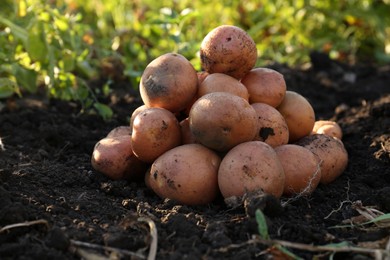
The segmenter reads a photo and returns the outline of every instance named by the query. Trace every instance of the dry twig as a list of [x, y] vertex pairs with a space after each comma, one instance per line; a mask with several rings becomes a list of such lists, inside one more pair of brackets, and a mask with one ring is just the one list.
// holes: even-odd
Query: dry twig
[[3, 227], [0, 229], [0, 233], [1, 233], [7, 230], [14, 229], [12, 228], [24, 227], [41, 224], [43, 224], [48, 227], [49, 225], [48, 221], [43, 219], [39, 219], [37, 220], [24, 222], [7, 225]]
[[112, 247], [95, 244], [90, 243], [81, 241], [74, 240], [70, 240], [71, 244], [75, 247], [77, 248], [77, 252], [84, 258], [89, 259], [94, 259], [98, 258], [107, 259], [106, 257], [102, 257], [96, 254], [92, 254], [87, 252], [83, 250], [80, 250], [76, 247], [82, 247], [90, 249], [101, 250], [112, 252], [123, 255], [134, 257], [136, 257], [140, 259], [145, 259], [145, 257], [141, 254], [135, 253], [131, 251]]

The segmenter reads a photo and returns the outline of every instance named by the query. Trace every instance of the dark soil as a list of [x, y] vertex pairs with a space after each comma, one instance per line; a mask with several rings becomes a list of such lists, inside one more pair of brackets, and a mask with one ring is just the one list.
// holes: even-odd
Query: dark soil
[[[371, 209], [390, 214], [390, 67], [355, 66], [351, 67], [329, 62], [319, 62], [313, 57], [314, 68], [304, 71], [277, 65], [271, 67], [284, 74], [289, 89], [299, 92], [309, 100], [316, 112], [317, 119], [334, 119], [342, 126], [344, 133], [343, 141], [349, 154], [349, 165], [343, 174], [331, 184], [319, 186], [310, 197], [300, 197], [290, 200], [283, 198], [279, 201], [267, 196], [250, 197], [234, 207], [227, 206], [221, 197], [207, 206], [187, 206], [159, 198], [141, 182], [113, 181], [92, 169], [90, 159], [94, 145], [114, 127], [127, 124], [132, 111], [141, 104], [137, 91], [131, 91], [122, 84], [116, 85], [108, 102], [117, 115], [107, 123], [98, 116], [79, 113], [80, 107], [75, 103], [29, 97], [22, 100], [15, 98], [2, 103], [0, 115], [0, 134], [5, 150], [0, 152], [0, 229], [0, 259], [96, 259], [100, 256], [115, 259], [142, 259], [147, 257], [152, 240], [151, 232], [146, 219], [155, 223], [158, 238], [157, 259], [267, 259], [278, 252], [261, 241], [254, 212], [259, 208], [265, 212], [270, 238], [309, 245], [327, 245], [344, 241], [364, 249], [389, 247], [390, 224], [382, 221], [367, 225], [358, 225], [364, 213]], [[286, 247], [291, 252], [305, 259], [320, 258], [328, 259], [332, 254], [332, 250], [314, 251]], [[374, 259], [374, 254], [350, 249], [334, 254], [334, 259]], [[7, 226], [20, 223], [30, 224], [22, 226]], [[334, 226], [350, 225], [344, 228]]]

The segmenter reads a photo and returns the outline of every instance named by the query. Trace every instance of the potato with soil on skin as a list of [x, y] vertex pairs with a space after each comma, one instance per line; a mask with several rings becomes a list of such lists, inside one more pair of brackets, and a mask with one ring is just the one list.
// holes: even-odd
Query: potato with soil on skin
[[319, 183], [321, 178], [321, 172], [320, 165], [315, 155], [308, 149], [304, 147], [298, 145], [292, 144], [287, 144], [276, 147], [275, 150], [283, 167], [285, 176], [285, 182], [283, 195], [289, 196], [298, 195], [309, 195], [315, 190]]
[[144, 110], [148, 108], [150, 108], [145, 105], [146, 104], [141, 105], [134, 110], [131, 115], [129, 125], [132, 130], [134, 120], [137, 115]]
[[336, 122], [328, 120], [319, 120], [315, 122], [311, 135], [312, 134], [324, 134], [337, 138], [341, 140], [343, 135], [342, 130], [339, 124]]
[[255, 136], [254, 141], [262, 141], [274, 147], [288, 143], [289, 137], [289, 133], [287, 124], [284, 118], [277, 109], [269, 105], [262, 103], [252, 103], [251, 105], [255, 110], [257, 114], [257, 124], [258, 122], [256, 138]]
[[257, 52], [256, 45], [252, 38], [242, 29], [238, 27], [229, 25], [222, 25], [215, 28], [206, 35], [201, 44], [200, 51], [201, 67], [210, 74], [215, 73], [223, 73], [231, 76], [237, 79], [241, 79], [246, 74], [255, 66], [257, 59]]
[[217, 92], [227, 92], [241, 97], [248, 101], [249, 101], [249, 96], [248, 91], [244, 85], [237, 79], [225, 74], [221, 73], [215, 73], [208, 75], [200, 85], [198, 91], [198, 97], [200, 97], [210, 93]]
[[198, 73], [197, 71], [198, 83], [199, 85], [206, 79], [209, 74], [208, 72], [204, 71], [199, 71]]
[[162, 108], [147, 108], [139, 113], [134, 119], [132, 133], [132, 144], [134, 153], [140, 160], [151, 164], [156, 158], [165, 152], [181, 144], [181, 132], [178, 120], [175, 117], [172, 112]]
[[292, 143], [310, 134], [313, 128], [315, 121], [315, 113], [313, 108], [309, 102], [300, 94], [296, 92], [292, 91], [286, 91], [286, 94], [281, 104], [276, 108], [282, 115], [285, 119], [287, 123], [289, 131], [289, 143]]
[[220, 152], [225, 152], [240, 143], [253, 140], [257, 131], [257, 115], [254, 109], [245, 99], [229, 93], [223, 92], [214, 92], [203, 96], [196, 101], [190, 110], [189, 119], [190, 129], [196, 140], [207, 147]]
[[280, 105], [285, 96], [286, 90], [286, 83], [282, 74], [272, 69], [266, 68], [255, 68], [250, 71], [241, 79], [241, 83], [247, 88], [249, 95], [249, 103], [265, 103], [272, 106], [276, 108], [276, 107]]
[[143, 177], [147, 168], [147, 164], [139, 160], [134, 154], [132, 148], [131, 135], [117, 135], [119, 136], [106, 137], [97, 142], [92, 153], [91, 162], [93, 168], [97, 171], [105, 175], [114, 180], [126, 179], [129, 180], [138, 180]]
[[181, 129], [182, 144], [185, 144], [198, 143], [196, 140], [195, 136], [192, 133], [190, 129], [189, 123], [189, 119], [188, 117], [179, 122]]
[[197, 72], [189, 61], [182, 55], [174, 53], [167, 53], [158, 57], [148, 64], [143, 73], [140, 82], [140, 92], [142, 100], [147, 107], [159, 107], [164, 108], [174, 113], [185, 109], [196, 95], [198, 86], [198, 79]]
[[130, 126], [120, 126], [116, 127], [109, 132], [106, 137], [108, 138], [110, 137], [125, 136], [123, 135], [131, 136], [131, 132], [132, 130]]
[[217, 174], [221, 159], [215, 152], [199, 144], [186, 144], [174, 148], [168, 151], [157, 158], [151, 166], [150, 171], [145, 174], [145, 182], [159, 197], [172, 199], [187, 205], [199, 205], [211, 203], [219, 194]]
[[316, 155], [317, 159], [320, 164], [321, 172], [321, 178], [320, 183], [325, 184], [331, 183], [343, 173], [346, 168], [348, 164], [348, 154], [341, 140], [332, 137], [327, 135], [321, 134], [316, 134], [307, 136], [299, 140], [296, 144], [304, 147], [310, 150], [314, 154]]
[[248, 192], [262, 190], [266, 193], [274, 196], [280, 198], [283, 192], [285, 179], [283, 168], [275, 151], [270, 145], [260, 141], [251, 141], [249, 142], [241, 143], [230, 150], [224, 157], [221, 162], [218, 173], [218, 182], [220, 190], [224, 198], [228, 198], [232, 196], [241, 196]]

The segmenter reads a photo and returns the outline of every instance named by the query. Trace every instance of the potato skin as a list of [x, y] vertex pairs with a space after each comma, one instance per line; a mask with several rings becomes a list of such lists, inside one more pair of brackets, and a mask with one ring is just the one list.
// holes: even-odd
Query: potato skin
[[148, 185], [159, 197], [172, 199], [187, 205], [199, 205], [211, 203], [219, 194], [217, 174], [221, 159], [215, 152], [199, 144], [186, 144], [174, 148], [168, 151], [157, 158], [151, 166], [150, 171], [145, 176], [145, 181]]
[[182, 55], [175, 53], [167, 53], [158, 57], [148, 64], [143, 73], [141, 78], [139, 87], [142, 100], [147, 107], [159, 107], [164, 108], [174, 113], [185, 109], [196, 95], [198, 84], [198, 79], [197, 72], [189, 61]]
[[97, 171], [114, 180], [126, 179], [129, 180], [138, 180], [143, 177], [148, 165], [139, 160], [134, 154], [132, 149], [131, 136], [129, 135], [120, 135], [118, 136], [106, 137], [97, 142], [92, 153], [91, 160], [92, 167]]
[[130, 126], [119, 126], [117, 127], [116, 127], [109, 132], [106, 137], [113, 137], [122, 136], [124, 135], [131, 136], [131, 132], [132, 130]]
[[272, 146], [272, 147], [276, 147], [280, 145], [287, 144], [289, 140], [289, 132], [287, 124], [284, 118], [277, 109], [271, 106], [264, 103], [252, 103], [251, 105], [255, 110], [257, 114], [257, 120], [258, 124], [257, 129], [257, 133], [254, 139], [256, 141], [262, 141]]
[[148, 108], [145, 104], [144, 104], [140, 106], [135, 109], [132, 113], [130, 119], [129, 125], [132, 130], [134, 120], [137, 115], [142, 111]]
[[206, 94], [214, 92], [227, 92], [241, 97], [248, 101], [249, 101], [249, 96], [248, 91], [244, 85], [237, 79], [225, 74], [221, 73], [214, 73], [207, 76], [200, 85], [198, 91], [198, 98]]
[[260, 141], [251, 141], [249, 142], [241, 143], [230, 150], [224, 157], [221, 162], [218, 173], [218, 182], [220, 190], [224, 198], [228, 198], [232, 196], [242, 196], [247, 192], [256, 191], [262, 189], [265, 193], [270, 194], [278, 198], [282, 195], [284, 188], [285, 177], [282, 165], [276, 153], [272, 147], [265, 143]]
[[134, 119], [132, 133], [132, 143], [134, 154], [141, 160], [148, 163], [152, 163], [156, 158], [165, 152], [181, 144], [181, 132], [178, 120], [176, 118], [170, 111], [162, 108], [147, 108], [139, 113]]
[[336, 122], [328, 120], [320, 120], [316, 121], [313, 127], [312, 134], [324, 134], [337, 138], [341, 140], [343, 135], [342, 130], [339, 124]]
[[198, 143], [196, 140], [195, 136], [192, 133], [190, 129], [189, 123], [189, 119], [188, 117], [184, 119], [178, 124], [180, 124], [182, 141], [182, 144], [185, 144]]
[[267, 104], [276, 108], [276, 107], [280, 105], [286, 93], [286, 83], [282, 74], [272, 69], [258, 67], [260, 68], [255, 68], [250, 71], [241, 79], [241, 83], [243, 83], [248, 90], [249, 96], [250, 96], [249, 101], [251, 103], [263, 103]]
[[245, 99], [229, 93], [223, 92], [215, 92], [204, 95], [195, 102], [190, 111], [189, 117], [190, 129], [196, 140], [207, 147], [220, 152], [225, 152], [240, 143], [253, 140], [256, 134], [257, 128], [257, 115], [254, 109]]
[[289, 143], [292, 143], [310, 134], [313, 128], [315, 121], [315, 113], [313, 108], [309, 102], [300, 94], [296, 92], [292, 91], [286, 91], [286, 94], [281, 104], [276, 108], [282, 114], [286, 121], [289, 129]]
[[299, 140], [296, 144], [304, 147], [310, 150], [314, 154], [316, 155], [317, 159], [320, 163], [321, 173], [321, 178], [320, 183], [324, 184], [328, 184], [332, 182], [342, 174], [346, 168], [348, 164], [348, 154], [341, 140], [332, 137], [327, 135], [321, 134], [316, 134], [307, 136]]
[[222, 25], [213, 29], [206, 35], [201, 44], [200, 51], [201, 65], [204, 70], [211, 74], [214, 73], [223, 73], [231, 76], [239, 80], [255, 66], [257, 58], [257, 52], [256, 45], [252, 38], [242, 29], [238, 27], [229, 25]]
[[319, 183], [321, 178], [321, 172], [320, 165], [315, 155], [308, 149], [304, 147], [298, 145], [292, 144], [285, 144], [275, 148], [275, 152], [276, 152], [283, 167], [285, 176], [285, 183], [284, 188], [283, 195], [290, 196], [300, 194], [305, 195], [309, 195], [315, 190]]

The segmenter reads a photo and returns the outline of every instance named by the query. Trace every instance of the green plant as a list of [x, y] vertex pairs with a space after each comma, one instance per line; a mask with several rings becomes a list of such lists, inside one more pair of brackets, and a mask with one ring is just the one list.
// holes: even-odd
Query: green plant
[[[248, 32], [256, 42], [259, 55], [257, 66], [264, 66], [272, 62], [283, 63], [293, 66], [309, 62], [309, 51], [316, 50], [327, 52], [332, 58], [348, 62], [369, 61], [380, 63], [390, 62], [390, 7], [390, 0], [344, 0], [340, 1], [302, 0], [260, 0], [226, 0], [218, 2], [206, 0], [195, 1], [189, 0], [177, 1], [129, 0], [55, 0], [51, 1], [37, 0], [4, 0], [0, 12], [0, 98], [5, 98], [15, 94], [22, 96], [24, 92], [35, 92], [43, 89], [49, 97], [76, 101], [80, 103], [83, 111], [94, 109], [108, 119], [113, 113], [101, 97], [109, 94], [111, 83], [115, 84], [116, 76], [109, 73], [101, 75], [102, 69], [111, 66], [136, 89], [143, 71], [147, 64], [158, 56], [168, 52], [177, 52], [189, 59], [196, 69], [200, 70], [199, 48], [202, 40], [209, 31], [222, 24], [229, 24], [239, 26]], [[91, 86], [91, 80], [97, 78], [105, 80], [104, 88]], [[115, 67], [116, 62], [123, 65], [123, 71]]]
[[53, 8], [47, 4], [43, 4], [38, 1], [32, 1], [30, 6], [27, 10], [27, 5], [21, 5], [21, 0], [13, 17], [6, 17], [0, 13], [0, 23], [3, 29], [0, 43], [2, 47], [0, 51], [0, 97], [6, 97], [16, 93], [21, 96], [23, 91], [34, 93], [42, 88], [46, 91], [48, 96], [68, 100], [79, 100], [84, 110], [93, 107], [105, 118], [109, 118], [112, 114], [110, 108], [104, 104], [98, 102], [94, 92], [88, 85], [88, 81], [97, 76], [97, 70], [92, 61], [93, 49], [85, 39], [89, 29], [87, 25], [81, 23], [82, 15], [76, 14], [62, 13], [60, 9]]

